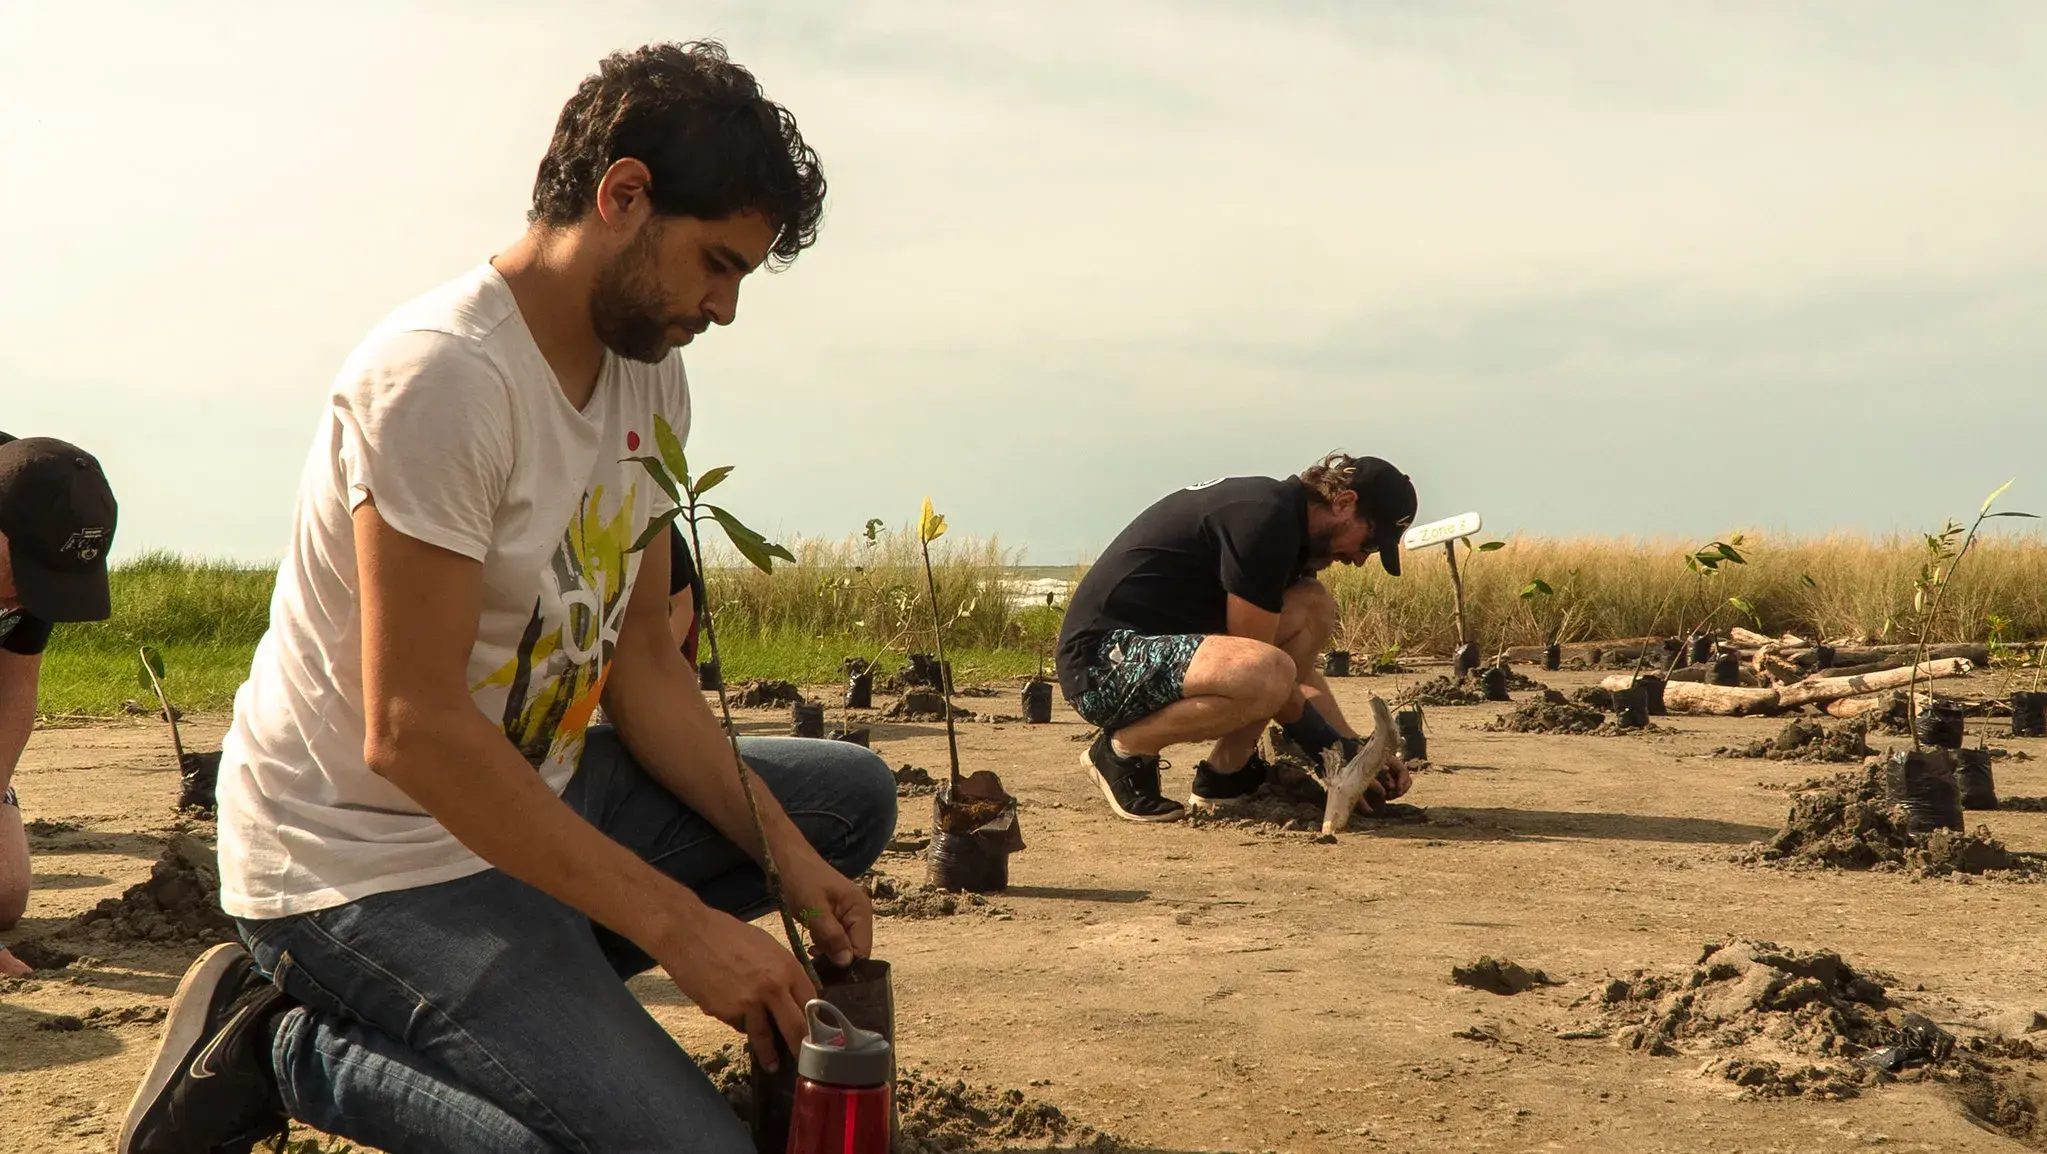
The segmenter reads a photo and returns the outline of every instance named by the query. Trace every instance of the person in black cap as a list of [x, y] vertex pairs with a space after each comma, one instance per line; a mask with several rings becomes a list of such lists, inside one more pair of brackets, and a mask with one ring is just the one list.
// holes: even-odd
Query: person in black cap
[[[1313, 757], [1335, 746], [1353, 754], [1359, 736], [1338, 709], [1318, 668], [1318, 657], [1336, 627], [1337, 605], [1314, 574], [1334, 563], [1363, 564], [1376, 554], [1388, 574], [1399, 575], [1399, 542], [1418, 509], [1411, 480], [1385, 460], [1337, 452], [1293, 478], [1228, 477], [1174, 493], [1147, 509], [1118, 536], [1078, 584], [1064, 619], [1057, 660], [1062, 692], [1080, 715], [1102, 731], [1082, 759], [1115, 814], [1130, 821], [1161, 822], [1183, 818], [1185, 807], [1162, 796], [1160, 752], [1169, 745], [1206, 740], [1215, 744], [1194, 772], [1191, 803], [1201, 807], [1249, 796], [1265, 781], [1269, 768], [1255, 753], [1265, 723], [1278, 720], [1288, 737]], [[1373, 809], [1405, 792], [1410, 778], [1396, 759], [1367, 792], [1365, 804]]]
[[[0, 432], [0, 931], [11, 930], [25, 912], [30, 876], [28, 846], [12, 778], [33, 726], [42, 653], [55, 623], [106, 619], [111, 613], [106, 558], [115, 527], [116, 504], [100, 466], [91, 455], [63, 441], [47, 438], [18, 439]], [[0, 944], [0, 976], [18, 976], [30, 970]]]

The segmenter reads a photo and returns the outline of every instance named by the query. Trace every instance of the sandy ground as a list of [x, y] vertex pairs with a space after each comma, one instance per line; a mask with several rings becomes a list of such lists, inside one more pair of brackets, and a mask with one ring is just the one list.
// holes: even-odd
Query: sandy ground
[[[1558, 1039], [1591, 1017], [1577, 1002], [1630, 968], [1690, 965], [1704, 943], [1740, 936], [1829, 949], [1897, 979], [1897, 996], [1965, 1035], [2047, 1006], [2047, 889], [2002, 881], [1915, 880], [1900, 874], [1794, 873], [1737, 866], [1729, 855], [1774, 830], [1788, 806], [1780, 786], [1840, 768], [1708, 758], [1712, 746], [1775, 732], [1775, 720], [1667, 718], [1672, 735], [1650, 738], [1496, 735], [1475, 729], [1501, 705], [1431, 710], [1432, 770], [1410, 796], [1431, 820], [1347, 833], [1335, 844], [1236, 828], [1140, 827], [1112, 819], [1077, 765], [1087, 727], [1062, 708], [1051, 726], [964, 724], [959, 742], [967, 767], [997, 770], [1021, 798], [1028, 849], [1013, 860], [1012, 890], [962, 917], [881, 922], [879, 952], [895, 965], [902, 1058], [936, 1075], [1023, 1089], [1145, 1150], [1802, 1151], [2018, 1151], [2023, 1145], [1971, 1123], [1942, 1085], [1897, 1083], [1846, 1101], [1742, 1100], [1728, 1081], [1700, 1076], [1703, 1054], [1651, 1058], [1602, 1039]], [[34, 980], [0, 984], [0, 1151], [105, 1150], [156, 1037], [147, 1021], [64, 1032], [42, 1027], [57, 1015], [164, 1006], [191, 951], [137, 947]], [[17, 778], [27, 818], [79, 823], [80, 830], [35, 836], [35, 896], [16, 941], [46, 931], [145, 876], [172, 827], [176, 777], [161, 726], [112, 724], [38, 732]], [[1485, 953], [1540, 967], [1566, 984], [1507, 998], [1451, 985], [1450, 968]], [[656, 976], [633, 983], [654, 1014], [694, 1049], [731, 1039]], [[880, 725], [875, 744], [893, 765], [945, 766], [942, 726]], [[1970, 814], [2018, 850], [2047, 850], [2047, 813]], [[2002, 795], [2047, 796], [2047, 760], [1997, 763]], [[1396, 678], [1337, 682], [1354, 717], [1368, 692], [1391, 695]], [[902, 883], [921, 879], [922, 861], [892, 854], [881, 867]], [[904, 800], [903, 831], [930, 827], [929, 798]], [[971, 709], [1017, 712], [1012, 688], [1001, 699], [961, 699]], [[779, 729], [785, 712], [747, 714], [747, 730]], [[189, 726], [202, 747], [217, 741], [224, 718]], [[1993, 740], [2047, 758], [2047, 740]], [[1452, 1037], [1476, 1024], [1490, 1027], [1499, 1042]], [[1596, 675], [1564, 673], [1545, 679], [1567, 690]], [[1167, 771], [1169, 790], [1185, 790], [1186, 768]]]

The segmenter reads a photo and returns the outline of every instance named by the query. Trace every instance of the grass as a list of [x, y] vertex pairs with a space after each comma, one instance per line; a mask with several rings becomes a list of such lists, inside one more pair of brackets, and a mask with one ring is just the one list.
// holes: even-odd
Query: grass
[[[1910, 637], [1912, 586], [1924, 553], [1918, 538], [1841, 536], [1775, 539], [1750, 533], [1744, 552], [1749, 562], [1705, 583], [1686, 571], [1680, 557], [1699, 542], [1520, 538], [1465, 563], [1468, 624], [1486, 648], [1541, 642], [1545, 628], [1516, 594], [1538, 575], [1559, 591], [1542, 611], [1571, 614], [1565, 640], [1677, 634], [1729, 595], [1753, 601], [1766, 631], [1900, 641]], [[845, 656], [880, 657], [884, 669], [899, 665], [907, 651], [930, 652], [931, 627], [914, 535], [895, 529], [876, 540], [794, 541], [798, 562], [766, 575], [713, 556], [710, 583], [729, 680], [771, 676], [815, 684], [836, 681]], [[39, 709], [45, 714], [111, 715], [148, 694], [137, 684], [136, 647], [155, 644], [165, 659], [173, 699], [185, 710], [227, 709], [267, 620], [272, 570], [153, 553], [117, 568], [113, 576], [115, 615], [109, 622], [60, 627], [45, 662]], [[1049, 655], [1061, 620], [1059, 609], [1012, 606], [999, 583], [1015, 573], [1018, 553], [993, 540], [946, 539], [935, 549], [940, 608], [948, 621], [947, 649], [961, 681], [1029, 674]], [[1358, 652], [1447, 652], [1452, 642], [1449, 581], [1440, 554], [1430, 551], [1405, 557], [1407, 576], [1392, 580], [1372, 566], [1326, 574], [1342, 610], [1337, 644]], [[2007, 640], [2047, 638], [2047, 539], [2020, 536], [1983, 539], [1959, 573], [1935, 633], [1936, 640], [1983, 640], [1999, 617]]]

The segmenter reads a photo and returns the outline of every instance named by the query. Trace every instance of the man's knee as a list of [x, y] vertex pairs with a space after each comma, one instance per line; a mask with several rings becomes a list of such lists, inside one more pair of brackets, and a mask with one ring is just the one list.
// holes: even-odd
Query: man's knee
[[1266, 646], [1244, 669], [1244, 698], [1253, 712], [1266, 717], [1276, 714], [1291, 697], [1298, 679], [1298, 670], [1295, 660], [1286, 652], [1276, 647]]
[[1319, 649], [1334, 634], [1339, 618], [1339, 610], [1333, 594], [1317, 580], [1310, 578], [1298, 582], [1287, 590], [1283, 601], [1280, 630], [1281, 638], [1293, 640], [1290, 650], [1305, 647]]
[[894, 834], [899, 813], [895, 777], [881, 757], [866, 749], [847, 744], [833, 775], [838, 807], [850, 830], [844, 848], [837, 853], [833, 864], [848, 876], [857, 877], [879, 858]]

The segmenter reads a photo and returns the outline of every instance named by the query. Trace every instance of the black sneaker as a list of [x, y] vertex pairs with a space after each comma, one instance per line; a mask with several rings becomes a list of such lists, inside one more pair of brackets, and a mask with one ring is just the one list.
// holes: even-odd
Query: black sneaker
[[1196, 765], [1189, 804], [1196, 810], [1243, 799], [1252, 795], [1269, 779], [1271, 768], [1255, 751], [1239, 770], [1226, 774], [1218, 772], [1205, 760]]
[[248, 1154], [258, 1142], [286, 1132], [288, 1119], [271, 1067], [270, 1034], [277, 1015], [291, 1004], [285, 994], [256, 971], [243, 947], [231, 943], [214, 946], [192, 965], [179, 985], [155, 1059], [131, 1102], [119, 1136], [117, 1154]]
[[1119, 756], [1114, 751], [1107, 731], [1099, 735], [1081, 759], [1116, 815], [1127, 820], [1142, 822], [1171, 822], [1185, 817], [1185, 807], [1162, 796], [1159, 757]]

